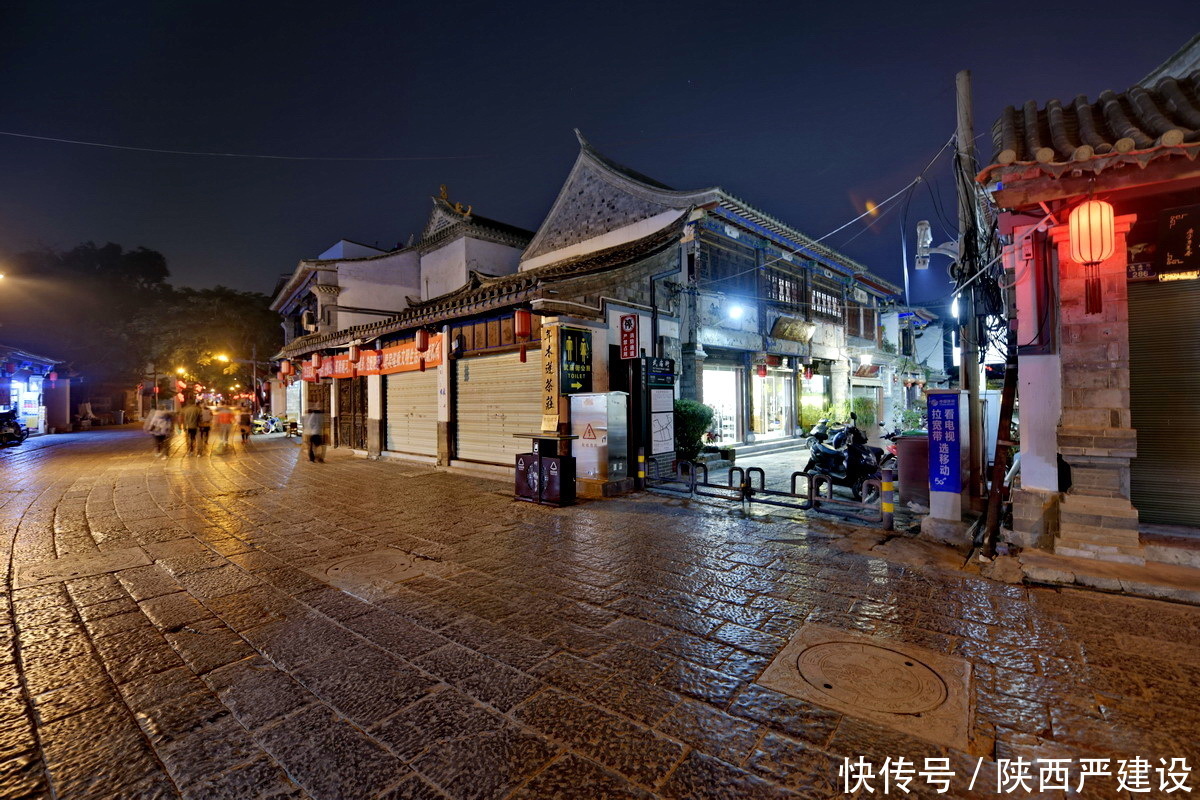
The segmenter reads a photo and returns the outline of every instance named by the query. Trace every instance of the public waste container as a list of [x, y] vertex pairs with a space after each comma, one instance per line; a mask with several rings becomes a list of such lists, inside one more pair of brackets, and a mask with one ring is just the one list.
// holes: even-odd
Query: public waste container
[[896, 439], [897, 449], [899, 494], [898, 502], [901, 507], [907, 509], [910, 502], [914, 502], [928, 509], [930, 502], [928, 474], [929, 441], [927, 433], [906, 433]]

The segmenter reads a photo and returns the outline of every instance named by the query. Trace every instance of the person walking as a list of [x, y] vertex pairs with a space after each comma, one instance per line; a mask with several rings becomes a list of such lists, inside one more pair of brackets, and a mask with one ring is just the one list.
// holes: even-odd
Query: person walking
[[217, 440], [216, 446], [219, 452], [223, 452], [227, 449], [229, 442], [229, 438], [234, 419], [234, 415], [232, 411], [228, 406], [218, 406], [214, 414], [214, 424]]
[[241, 436], [241, 441], [244, 446], [249, 443], [251, 433], [253, 425], [251, 412], [249, 408], [243, 407], [238, 414], [238, 425]]
[[172, 416], [168, 411], [154, 408], [144, 422], [144, 430], [152, 435], [155, 442], [155, 453], [157, 458], [167, 458], [166, 442], [174, 427]]
[[303, 425], [303, 434], [307, 447], [307, 454], [310, 462], [319, 462], [324, 463], [326, 450], [324, 434], [325, 418], [323, 409], [317, 408], [311, 408], [304, 414]]
[[200, 408], [200, 415], [198, 429], [199, 448], [198, 453], [202, 454], [207, 451], [208, 447], [211, 428], [214, 416], [212, 410], [209, 406], [205, 405]]
[[191, 456], [196, 455], [196, 444], [202, 412], [194, 399], [186, 404], [181, 413], [181, 423], [186, 436], [187, 448], [187, 454]]

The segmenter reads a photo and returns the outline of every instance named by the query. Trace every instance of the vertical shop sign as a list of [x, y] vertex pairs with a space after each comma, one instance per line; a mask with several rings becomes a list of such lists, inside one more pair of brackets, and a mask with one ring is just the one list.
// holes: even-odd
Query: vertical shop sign
[[588, 393], [592, 391], [592, 362], [591, 339], [592, 335], [590, 331], [572, 328], [561, 327], [559, 344], [561, 359], [560, 383], [559, 390], [561, 394], [567, 395], [581, 393]]
[[559, 347], [559, 324], [549, 324], [542, 327], [541, 365], [540, 376], [542, 395], [542, 423], [541, 427], [543, 431], [557, 431], [559, 418], [560, 402]]
[[638, 357], [639, 326], [637, 314], [626, 314], [620, 316], [620, 359], [632, 359]]
[[960, 493], [962, 489], [959, 407], [959, 393], [931, 394], [927, 397], [930, 447], [929, 474], [930, 490], [952, 493]]

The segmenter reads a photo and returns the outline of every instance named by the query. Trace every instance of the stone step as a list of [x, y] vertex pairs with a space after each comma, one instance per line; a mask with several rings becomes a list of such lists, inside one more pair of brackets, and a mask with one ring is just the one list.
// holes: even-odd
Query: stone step
[[1091, 558], [1078, 558], [1033, 549], [1023, 550], [1019, 557], [1027, 581], [1033, 583], [1087, 587], [1137, 596], [1169, 600], [1200, 605], [1200, 569], [1184, 565], [1149, 562], [1143, 565], [1121, 563]]
[[1200, 570], [1200, 535], [1176, 532], [1144, 527], [1139, 534], [1146, 560], [1150, 562], [1190, 567]]

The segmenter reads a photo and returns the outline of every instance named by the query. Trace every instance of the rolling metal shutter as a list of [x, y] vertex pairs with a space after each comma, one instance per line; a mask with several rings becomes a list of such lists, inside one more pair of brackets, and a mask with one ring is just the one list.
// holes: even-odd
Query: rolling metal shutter
[[457, 459], [513, 466], [515, 454], [530, 450], [530, 440], [514, 438], [513, 434], [538, 432], [541, 424], [541, 400], [539, 363], [536, 351], [532, 351], [523, 364], [517, 352], [460, 359], [456, 363], [456, 384]]
[[1200, 281], [1179, 281], [1163, 283], [1129, 283], [1129, 322], [1132, 426], [1137, 430], [1137, 457], [1131, 462], [1131, 498], [1142, 522], [1200, 528], [1200, 472], [1196, 468], [1200, 455]]
[[423, 372], [396, 373], [383, 376], [386, 402], [385, 413], [385, 450], [412, 454], [437, 456], [437, 369], [430, 368]]

